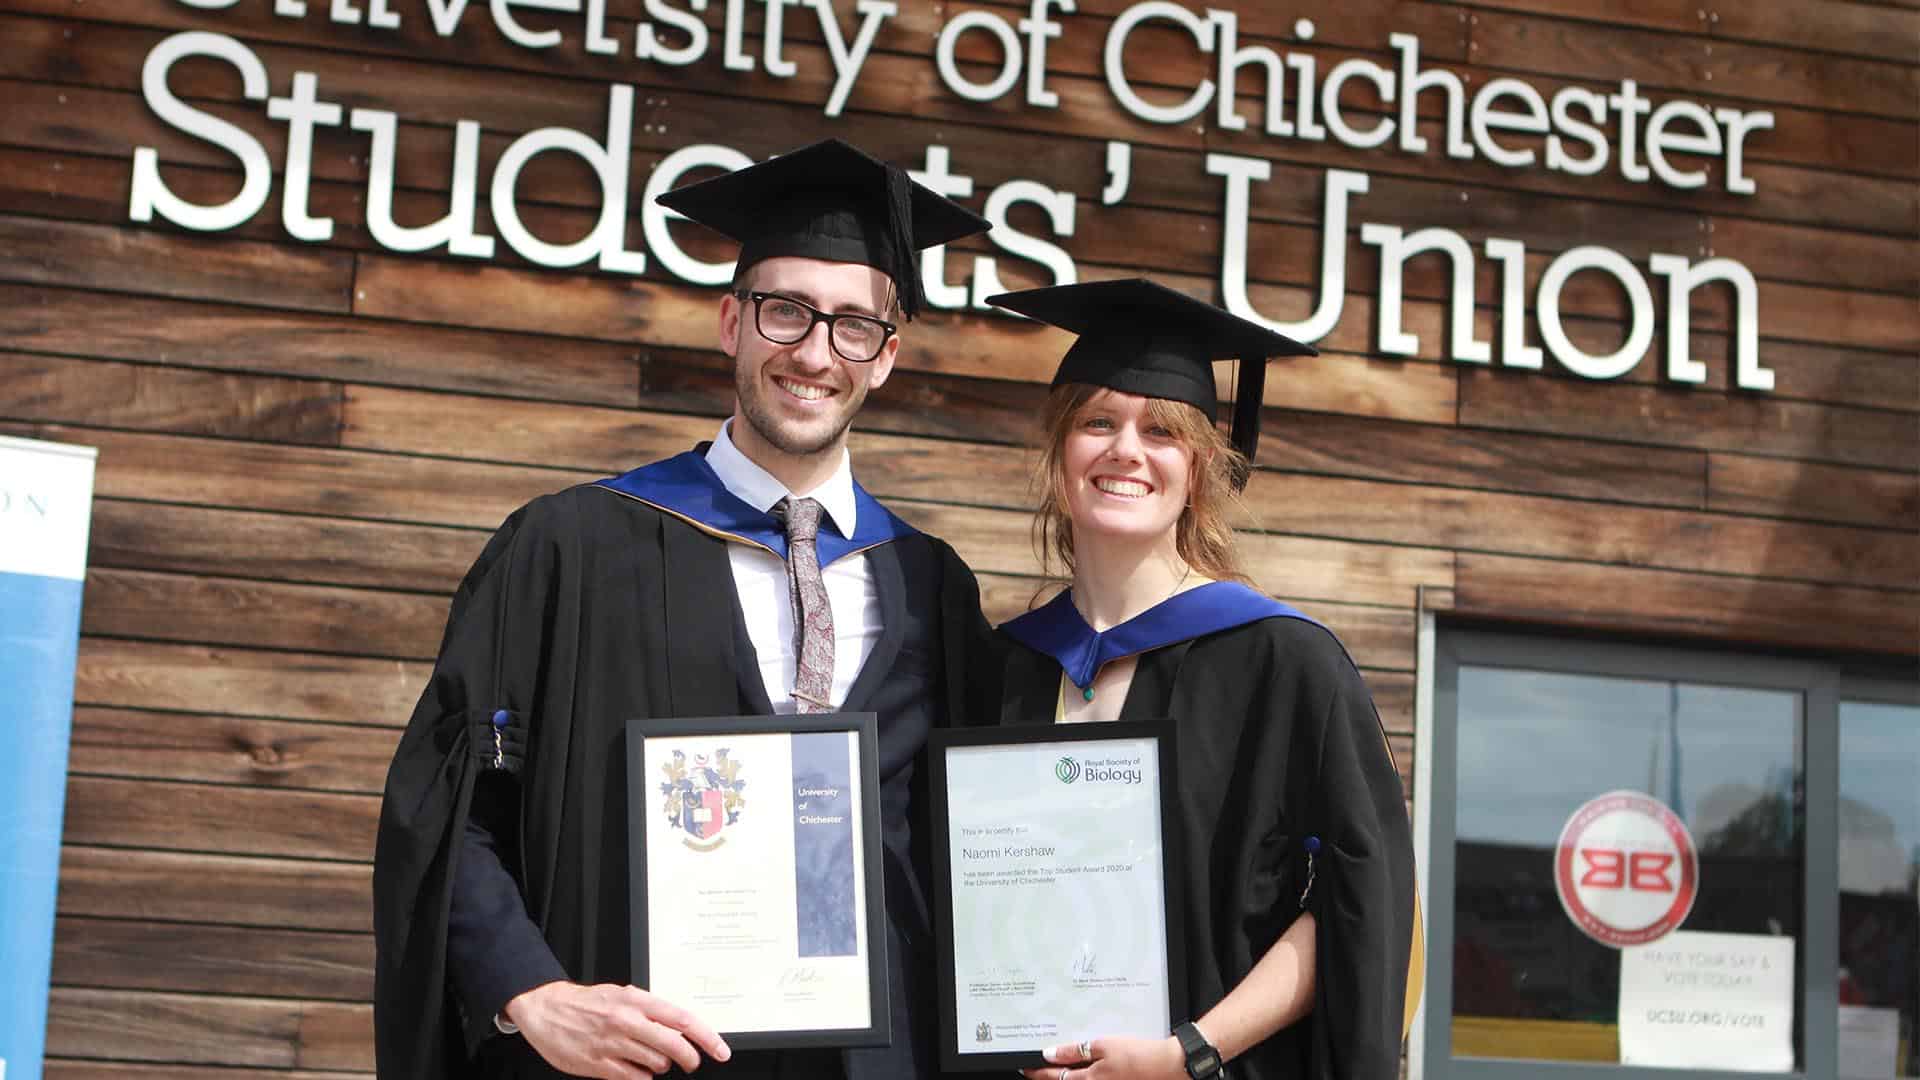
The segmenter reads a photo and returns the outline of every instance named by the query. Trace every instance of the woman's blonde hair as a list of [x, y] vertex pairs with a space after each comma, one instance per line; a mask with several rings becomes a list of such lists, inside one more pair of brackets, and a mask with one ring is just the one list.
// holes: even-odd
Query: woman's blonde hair
[[[1175, 525], [1175, 551], [1192, 569], [1209, 578], [1252, 585], [1240, 566], [1228, 514], [1242, 507], [1231, 479], [1245, 466], [1245, 458], [1197, 406], [1162, 398], [1147, 398], [1147, 413], [1151, 422], [1167, 429], [1192, 455], [1188, 502]], [[1107, 388], [1089, 384], [1070, 383], [1053, 388], [1046, 404], [1041, 435], [1043, 442], [1033, 483], [1042, 496], [1033, 524], [1033, 543], [1045, 574], [1071, 578], [1075, 565], [1072, 525], [1067, 505], [1064, 444], [1085, 404]]]

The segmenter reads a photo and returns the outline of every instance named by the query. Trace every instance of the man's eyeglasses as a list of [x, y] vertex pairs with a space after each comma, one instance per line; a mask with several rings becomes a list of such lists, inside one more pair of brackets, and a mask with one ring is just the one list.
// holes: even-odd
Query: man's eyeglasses
[[870, 362], [878, 356], [887, 341], [897, 330], [894, 324], [869, 316], [849, 313], [828, 314], [796, 299], [770, 292], [736, 292], [737, 298], [754, 306], [756, 328], [761, 335], [771, 342], [790, 345], [802, 341], [818, 322], [828, 323], [828, 335], [833, 351], [843, 359], [854, 362]]

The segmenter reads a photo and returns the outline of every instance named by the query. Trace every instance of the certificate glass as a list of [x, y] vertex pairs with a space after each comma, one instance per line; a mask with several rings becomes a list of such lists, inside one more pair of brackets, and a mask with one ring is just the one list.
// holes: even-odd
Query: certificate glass
[[1104, 1036], [1164, 1037], [1182, 1015], [1183, 965], [1167, 929], [1180, 924], [1168, 870], [1163, 818], [1174, 775], [1167, 740], [1145, 725], [1100, 724], [1078, 729], [1047, 727], [935, 732], [933, 746], [936, 885], [941, 936], [942, 1062], [949, 1070], [978, 1071], [1039, 1065], [1047, 1047]]
[[631, 721], [627, 730], [633, 982], [693, 1012], [738, 1048], [886, 1045], [890, 1037], [874, 715], [866, 713]]

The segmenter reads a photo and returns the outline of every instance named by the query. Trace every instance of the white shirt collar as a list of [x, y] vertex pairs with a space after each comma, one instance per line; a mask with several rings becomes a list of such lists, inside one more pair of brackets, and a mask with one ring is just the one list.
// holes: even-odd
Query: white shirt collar
[[[728, 421], [723, 422], [704, 458], [729, 492], [760, 511], [767, 512], [781, 499], [794, 495], [780, 481], [744, 455], [730, 439]], [[856, 523], [856, 504], [849, 455], [843, 447], [837, 468], [826, 481], [814, 490], [803, 494], [820, 502], [826, 514], [843, 537], [852, 538]]]

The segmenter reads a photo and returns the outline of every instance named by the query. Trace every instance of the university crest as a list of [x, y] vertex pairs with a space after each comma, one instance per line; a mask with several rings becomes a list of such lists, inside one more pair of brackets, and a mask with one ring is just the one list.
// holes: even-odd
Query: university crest
[[739, 777], [741, 763], [731, 757], [727, 748], [718, 748], [712, 755], [694, 754], [690, 762], [684, 751], [674, 750], [671, 761], [661, 766], [665, 779], [659, 787], [665, 800], [662, 808], [670, 824], [686, 833], [683, 843], [692, 849], [702, 851], [712, 850], [724, 842], [723, 828], [737, 822], [745, 803], [741, 793], [747, 782]]

